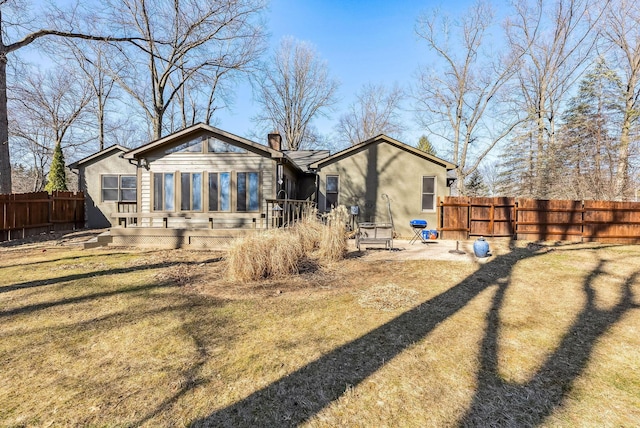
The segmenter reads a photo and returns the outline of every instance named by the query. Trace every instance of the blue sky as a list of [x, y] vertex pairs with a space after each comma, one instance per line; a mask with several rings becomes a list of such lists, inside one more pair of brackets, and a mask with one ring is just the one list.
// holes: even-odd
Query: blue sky
[[[272, 0], [267, 16], [268, 30], [271, 34], [270, 43], [272, 48], [277, 45], [282, 37], [289, 36], [312, 43], [322, 58], [327, 61], [331, 75], [342, 82], [338, 93], [340, 101], [330, 119], [319, 119], [314, 123], [322, 134], [331, 134], [339, 116], [353, 100], [355, 93], [366, 83], [383, 83], [388, 87], [396, 83], [406, 88], [411, 84], [420, 64], [429, 65], [429, 53], [425, 43], [420, 41], [415, 32], [416, 19], [425, 11], [438, 6], [437, 2], [404, 0], [370, 1], [308, 0], [304, 1], [284, 0]], [[252, 101], [252, 94], [248, 85], [242, 85], [238, 90], [233, 110], [218, 114], [218, 127], [242, 136], [248, 136], [254, 127], [250, 120], [257, 108]], [[406, 125], [411, 127], [403, 136], [404, 142], [414, 145], [422, 133], [410, 112], [404, 112]], [[463, 2], [455, 1], [447, 4], [446, 9], [454, 14], [458, 10], [466, 7]]]

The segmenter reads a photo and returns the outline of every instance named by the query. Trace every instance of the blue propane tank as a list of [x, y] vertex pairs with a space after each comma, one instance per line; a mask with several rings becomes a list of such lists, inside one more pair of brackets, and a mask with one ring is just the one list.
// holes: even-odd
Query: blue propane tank
[[473, 246], [474, 252], [476, 257], [481, 258], [487, 257], [489, 252], [489, 243], [482, 237], [480, 237], [474, 242]]

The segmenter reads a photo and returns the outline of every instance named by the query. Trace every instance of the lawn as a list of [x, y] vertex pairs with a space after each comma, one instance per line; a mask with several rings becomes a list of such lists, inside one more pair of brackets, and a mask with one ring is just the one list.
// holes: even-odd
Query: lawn
[[52, 245], [0, 248], [0, 426], [6, 426], [373, 426], [640, 426], [640, 246], [594, 245], [526, 245], [518, 242], [500, 249], [484, 264], [455, 261], [411, 260], [382, 261], [356, 256], [324, 266], [309, 263], [300, 275], [278, 280], [238, 283], [226, 279], [224, 253], [113, 249], [80, 250]]

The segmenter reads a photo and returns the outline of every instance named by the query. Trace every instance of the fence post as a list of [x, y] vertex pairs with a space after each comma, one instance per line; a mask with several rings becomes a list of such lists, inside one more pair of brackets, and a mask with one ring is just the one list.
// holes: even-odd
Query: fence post
[[514, 199], [514, 209], [513, 226], [514, 240], [518, 240], [518, 205], [519, 207], [518, 199]]
[[467, 211], [467, 218], [466, 233], [466, 237], [467, 241], [470, 237], [471, 227], [471, 216], [472, 206], [471, 199], [470, 197], [466, 197]]
[[[442, 203], [440, 195], [437, 198], [437, 210], [436, 215], [437, 221], [436, 228], [440, 230], [443, 228], [442, 206], [441, 205]], [[442, 239], [442, 231], [440, 231], [440, 236]]]
[[53, 190], [52, 193], [47, 195], [48, 203], [48, 214], [49, 232], [51, 232], [54, 227], [53, 223], [53, 219], [54, 201]]
[[581, 202], [581, 225], [580, 223], [581, 229], [581, 243], [584, 242], [584, 230], [585, 210], [585, 202], [583, 199]]
[[495, 235], [494, 224], [496, 208], [496, 203], [495, 198], [492, 202], [491, 200], [491, 205], [489, 208], [489, 231], [491, 232], [491, 236]]

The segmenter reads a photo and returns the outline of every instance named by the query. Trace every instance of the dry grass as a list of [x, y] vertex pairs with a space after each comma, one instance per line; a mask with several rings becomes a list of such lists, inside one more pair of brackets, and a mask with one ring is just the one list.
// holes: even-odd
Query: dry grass
[[367, 308], [372, 308], [387, 311], [391, 311], [403, 308], [409, 308], [419, 303], [419, 293], [414, 290], [402, 288], [394, 284], [384, 284], [386, 285], [375, 286], [361, 292], [358, 301], [361, 306]]
[[341, 260], [344, 256], [347, 250], [347, 237], [345, 229], [345, 225], [348, 220], [348, 213], [346, 207], [340, 205], [329, 213], [326, 220], [327, 223], [322, 232], [318, 251], [320, 258], [326, 261], [334, 261]]
[[71, 250], [58, 247], [1, 250], [0, 267], [0, 426], [297, 426], [639, 426], [640, 413], [640, 246], [567, 245], [550, 250], [518, 247], [483, 264], [431, 261], [368, 262], [366, 258], [349, 258], [296, 275], [255, 282], [232, 282], [226, 277], [227, 268], [219, 253], [176, 251]]
[[317, 210], [313, 209], [305, 218], [294, 227], [294, 229], [298, 235], [306, 255], [316, 251], [320, 245], [320, 238], [325, 227], [322, 223], [317, 220]]
[[303, 263], [309, 259], [316, 259], [322, 262], [330, 262], [340, 260], [346, 255], [347, 245], [345, 225], [348, 218], [346, 208], [341, 206], [328, 213], [327, 224], [320, 223], [314, 215], [307, 216], [305, 220], [291, 228], [270, 230], [263, 233], [251, 235], [239, 240], [232, 245], [228, 252], [228, 276], [237, 281], [255, 281], [268, 278], [280, 278], [299, 273], [302, 269]]
[[263, 233], [250, 235], [234, 243], [229, 250], [227, 255], [229, 276], [233, 279], [239, 281], [255, 281], [263, 278], [282, 277], [298, 273], [299, 265], [305, 254], [303, 245], [298, 235], [295, 231], [287, 229], [275, 229]]

